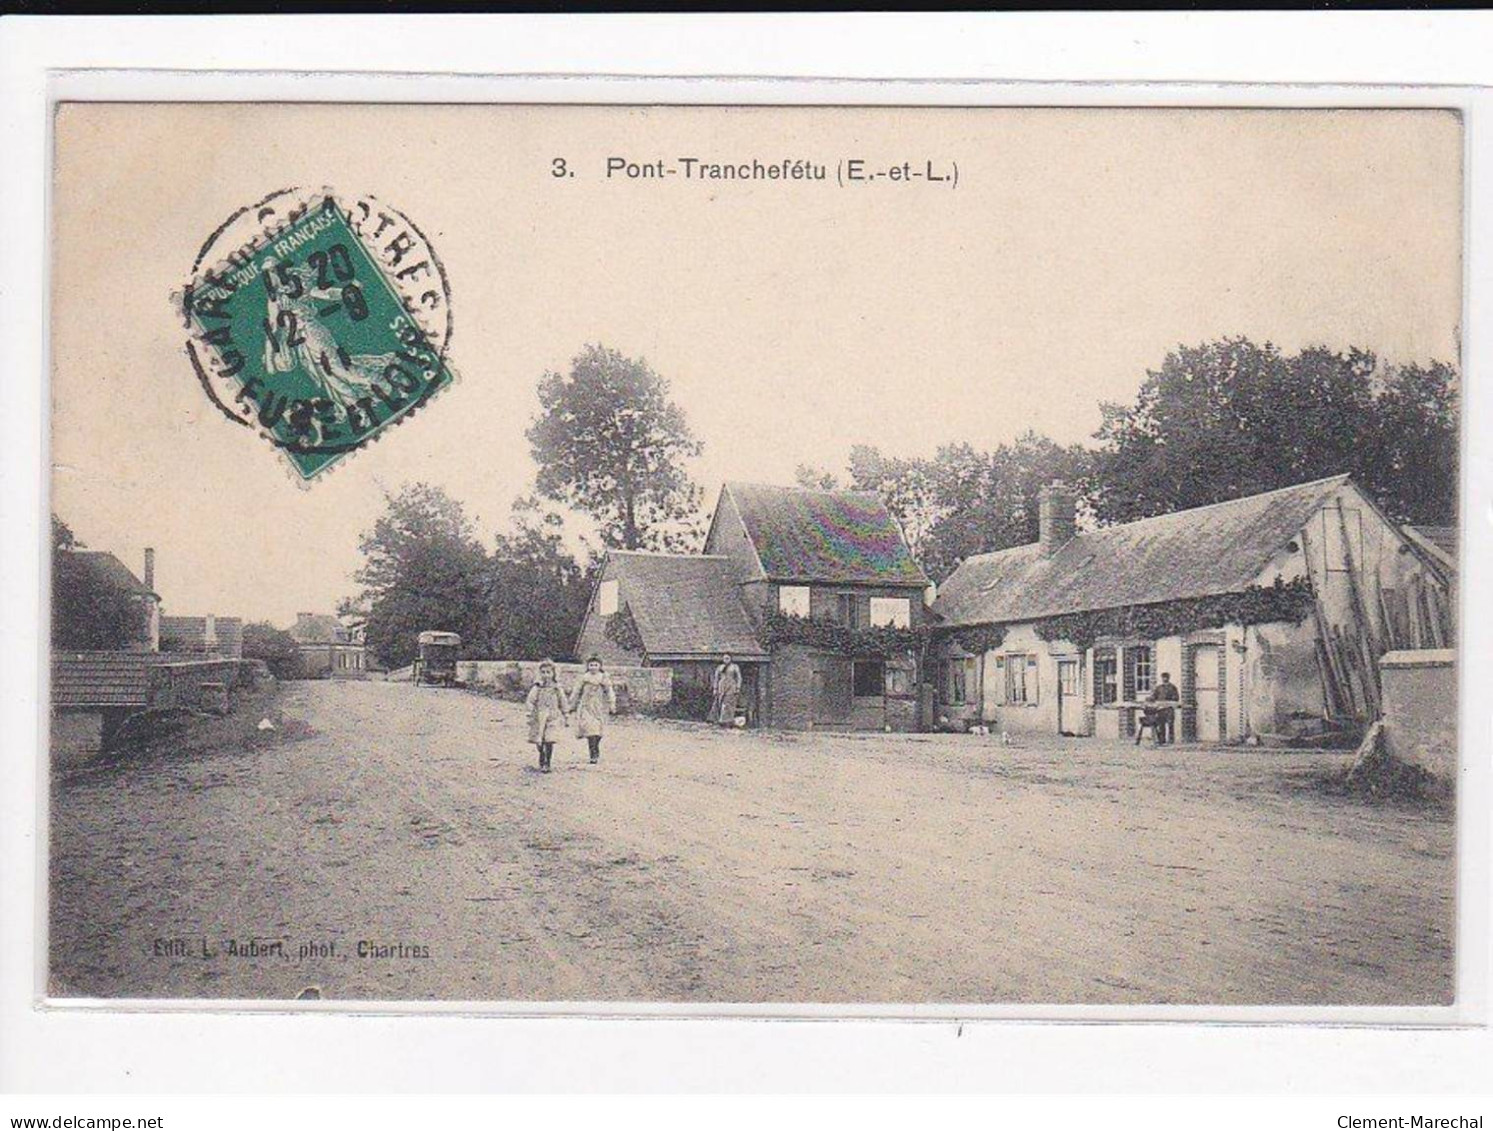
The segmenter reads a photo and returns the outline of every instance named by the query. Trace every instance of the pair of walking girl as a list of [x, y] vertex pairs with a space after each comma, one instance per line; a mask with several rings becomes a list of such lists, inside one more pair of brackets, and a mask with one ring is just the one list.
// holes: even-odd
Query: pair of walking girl
[[601, 742], [607, 717], [617, 709], [615, 689], [599, 658], [593, 655], [586, 660], [585, 670], [569, 696], [558, 683], [556, 666], [552, 660], [543, 660], [539, 666], [538, 678], [527, 697], [529, 741], [538, 748], [540, 772], [551, 772], [554, 747], [570, 718], [574, 716], [576, 736], [587, 739], [590, 764], [599, 763]]

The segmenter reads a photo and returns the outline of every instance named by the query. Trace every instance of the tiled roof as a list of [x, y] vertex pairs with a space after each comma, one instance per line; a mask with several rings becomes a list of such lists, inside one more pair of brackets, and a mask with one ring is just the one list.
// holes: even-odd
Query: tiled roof
[[287, 631], [299, 643], [307, 644], [328, 643], [349, 643], [349, 633], [337, 616], [330, 614], [298, 614], [296, 623]]
[[69, 554], [72, 560], [79, 562], [99, 580], [116, 589], [148, 597], [157, 596], [113, 554], [106, 551], [71, 550], [58, 552]]
[[52, 700], [54, 707], [87, 708], [145, 706], [148, 700], [151, 654], [116, 652], [54, 653], [52, 660]]
[[1268, 563], [1349, 480], [1342, 475], [1230, 501], [1078, 534], [1048, 558], [1036, 543], [967, 559], [941, 587], [933, 609], [949, 625], [1017, 622], [1075, 612], [1153, 603], [1240, 591], [1256, 580]]
[[729, 559], [717, 556], [661, 554], [610, 550], [603, 577], [619, 581], [619, 598], [630, 610], [650, 657], [716, 656], [726, 651], [742, 659], [766, 659], [766, 654], [757, 639], [732, 574]]
[[810, 490], [732, 482], [725, 486], [736, 506], [768, 578], [811, 582], [928, 585], [927, 577], [912, 556], [902, 532], [879, 496], [863, 492]]

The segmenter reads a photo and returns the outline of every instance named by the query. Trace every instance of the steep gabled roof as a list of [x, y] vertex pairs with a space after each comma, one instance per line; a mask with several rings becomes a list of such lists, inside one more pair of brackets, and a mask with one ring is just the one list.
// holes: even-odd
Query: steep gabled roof
[[933, 609], [950, 625], [1018, 622], [1076, 612], [1154, 603], [1240, 591], [1255, 581], [1270, 561], [1349, 480], [1345, 474], [1274, 491], [1079, 534], [1048, 558], [1036, 543], [967, 559], [942, 586]]
[[766, 655], [754, 631], [733, 576], [729, 560], [720, 556], [664, 554], [609, 550], [603, 578], [619, 581], [619, 599], [628, 607], [642, 637], [646, 653], [652, 658], [715, 657], [726, 651], [741, 659], [766, 659]]
[[58, 551], [68, 554], [72, 560], [78, 562], [98, 580], [114, 589], [144, 597], [157, 597], [155, 593], [112, 553], [105, 551], [77, 550]]
[[912, 555], [900, 528], [878, 495], [860, 492], [812, 490], [731, 482], [722, 488], [731, 495], [767, 576], [772, 580], [839, 583], [870, 583], [925, 586], [930, 582]]

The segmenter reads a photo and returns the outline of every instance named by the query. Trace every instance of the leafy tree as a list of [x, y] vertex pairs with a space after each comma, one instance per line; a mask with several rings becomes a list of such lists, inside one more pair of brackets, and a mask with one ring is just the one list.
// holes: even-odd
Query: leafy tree
[[1174, 350], [1146, 379], [1133, 406], [1104, 404], [1090, 501], [1102, 522], [1120, 522], [1212, 503], [1341, 473], [1351, 473], [1395, 519], [1434, 523], [1453, 521], [1456, 507], [1457, 402], [1455, 370], [1441, 363], [1384, 371], [1374, 354], [1356, 348], [1342, 353], [1314, 346], [1288, 356], [1272, 345], [1235, 338]]
[[254, 622], [243, 625], [242, 655], [247, 659], [257, 659], [265, 662], [274, 676], [280, 680], [298, 679], [302, 674], [299, 649], [293, 637], [286, 631], [278, 628], [267, 622]]
[[976, 452], [968, 444], [942, 448], [936, 460], [940, 517], [929, 533], [924, 554], [924, 568], [934, 579], [945, 579], [965, 557], [1035, 542], [1039, 538], [1039, 492], [1055, 479], [1067, 482], [1082, 498], [1088, 486], [1090, 454], [1079, 445], [1064, 447], [1047, 437], [1030, 430], [989, 453]]
[[1088, 453], [1079, 446], [1064, 448], [1045, 437], [1029, 431], [1012, 443], [1001, 445], [992, 452], [979, 451], [969, 444], [946, 445], [931, 459], [904, 459], [885, 456], [874, 448], [859, 446], [851, 453], [851, 478], [855, 488], [879, 493], [903, 527], [915, 556], [934, 580], [946, 578], [965, 557], [1035, 541], [1038, 536], [1038, 491], [1053, 479], [1064, 479], [1081, 492], [1088, 479]]
[[565, 658], [572, 654], [588, 604], [592, 579], [589, 570], [565, 549], [562, 538], [563, 520], [557, 515], [543, 511], [538, 500], [531, 496], [514, 503], [511, 530], [498, 534], [488, 568], [490, 622], [487, 636], [494, 656], [514, 659]]
[[1376, 397], [1374, 427], [1360, 454], [1357, 473], [1362, 484], [1391, 515], [1413, 524], [1450, 525], [1457, 522], [1457, 487], [1459, 463], [1458, 378], [1454, 366], [1436, 361], [1428, 366], [1410, 365], [1390, 371]]
[[938, 495], [936, 466], [927, 460], [892, 457], [869, 445], [855, 445], [851, 451], [849, 465], [851, 485], [856, 490], [875, 493], [881, 497], [902, 528], [914, 557], [918, 557], [931, 530], [944, 512]]
[[840, 478], [834, 473], [806, 463], [799, 463], [795, 469], [794, 478], [797, 486], [811, 490], [834, 491], [841, 488]]
[[64, 521], [52, 514], [52, 643], [55, 648], [73, 651], [118, 650], [142, 644], [149, 630], [149, 604], [138, 596], [119, 588], [85, 555], [73, 552], [85, 549]]
[[541, 410], [526, 434], [539, 471], [535, 482], [542, 496], [569, 504], [597, 519], [605, 545], [629, 549], [691, 549], [699, 544], [701, 492], [686, 470], [686, 461], [699, 455], [703, 446], [695, 439], [679, 406], [669, 399], [669, 384], [641, 359], [633, 360], [601, 345], [587, 346], [572, 362], [569, 373], [545, 372], [538, 385]]
[[353, 606], [367, 613], [366, 644], [384, 665], [395, 669], [413, 661], [418, 651], [418, 634], [425, 630], [455, 631], [462, 636], [464, 654], [487, 655], [488, 585], [486, 556], [460, 503], [438, 487], [416, 482], [387, 497], [386, 511], [358, 542], [365, 559], [355, 578], [363, 588]]

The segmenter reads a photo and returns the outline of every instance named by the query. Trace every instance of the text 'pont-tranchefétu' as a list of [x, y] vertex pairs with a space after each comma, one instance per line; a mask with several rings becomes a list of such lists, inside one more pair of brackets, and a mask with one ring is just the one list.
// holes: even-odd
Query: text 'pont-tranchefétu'
[[925, 157], [878, 160], [855, 156], [832, 161], [795, 158], [706, 158], [691, 156], [668, 158], [635, 159], [627, 156], [609, 155], [600, 163], [574, 162], [565, 157], [552, 157], [549, 176], [556, 179], [586, 179], [597, 175], [609, 182], [625, 183], [678, 181], [717, 184], [724, 182], [775, 182], [786, 185], [824, 183], [844, 188], [886, 185], [956, 188], [959, 180], [958, 161]]

